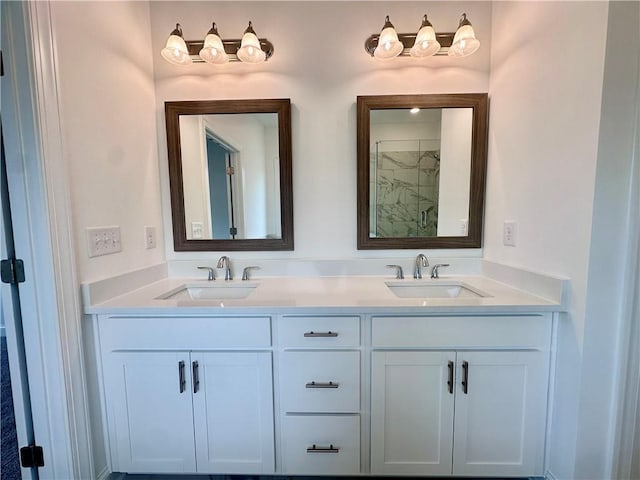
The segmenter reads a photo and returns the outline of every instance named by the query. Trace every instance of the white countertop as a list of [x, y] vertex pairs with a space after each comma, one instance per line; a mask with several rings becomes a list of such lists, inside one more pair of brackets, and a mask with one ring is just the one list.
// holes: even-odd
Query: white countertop
[[268, 277], [262, 278], [258, 276], [249, 282], [238, 280], [228, 282], [218, 279], [214, 281], [216, 286], [227, 283], [238, 286], [257, 284], [255, 290], [245, 299], [204, 300], [158, 299], [163, 295], [186, 284], [208, 285], [203, 279], [166, 278], [99, 303], [85, 305], [85, 314], [183, 315], [188, 314], [217, 314], [298, 313], [321, 313], [361, 313], [378, 314], [395, 313], [418, 314], [449, 313], [475, 314], [498, 313], [526, 313], [560, 311], [564, 309], [559, 301], [543, 298], [512, 287], [483, 276], [443, 276], [437, 280], [426, 279], [417, 281], [410, 277], [401, 282], [411, 285], [418, 282], [440, 284], [460, 282], [487, 295], [483, 297], [431, 298], [398, 298], [387, 286], [385, 282], [396, 282], [391, 276], [280, 277]]

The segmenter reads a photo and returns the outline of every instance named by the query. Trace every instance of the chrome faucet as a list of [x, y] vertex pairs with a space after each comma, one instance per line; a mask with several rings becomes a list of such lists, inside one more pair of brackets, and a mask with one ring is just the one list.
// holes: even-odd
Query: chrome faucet
[[260, 267], [258, 266], [248, 266], [243, 269], [242, 280], [244, 281], [248, 281], [250, 278], [249, 271], [252, 270], [256, 269], [260, 269]]
[[422, 279], [422, 267], [426, 267], [430, 265], [429, 264], [427, 257], [423, 254], [422, 253], [417, 255], [414, 268], [414, 273], [413, 275], [414, 279]]
[[225, 268], [225, 280], [232, 280], [233, 278], [231, 269], [230, 260], [228, 256], [223, 256], [218, 260], [217, 267], [218, 268]]
[[438, 279], [439, 277], [439, 268], [442, 267], [447, 267], [450, 265], [448, 264], [439, 264], [441, 263], [434, 265], [431, 272], [431, 279]]
[[396, 279], [404, 279], [404, 276], [402, 267], [400, 265], [392, 264], [388, 264], [390, 265], [385, 265], [389, 268], [394, 268], [396, 271]]
[[208, 281], [212, 281], [215, 280], [215, 271], [212, 267], [204, 266], [199, 266], [196, 268], [203, 270], [207, 270], [208, 272]]

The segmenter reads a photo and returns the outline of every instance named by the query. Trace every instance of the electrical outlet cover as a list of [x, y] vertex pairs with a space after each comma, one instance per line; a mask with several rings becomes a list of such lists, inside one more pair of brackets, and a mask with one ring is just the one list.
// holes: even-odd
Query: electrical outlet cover
[[151, 226], [145, 226], [144, 230], [145, 236], [145, 248], [147, 249], [151, 249], [156, 248], [157, 244], [156, 235], [156, 231], [155, 227]]
[[516, 246], [516, 221], [505, 221], [503, 228], [503, 244], [506, 246]]

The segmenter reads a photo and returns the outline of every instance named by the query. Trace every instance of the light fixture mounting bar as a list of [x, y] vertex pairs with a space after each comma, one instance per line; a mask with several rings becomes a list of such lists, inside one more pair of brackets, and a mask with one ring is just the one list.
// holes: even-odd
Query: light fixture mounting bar
[[[223, 47], [229, 58], [229, 61], [234, 62], [240, 61], [237, 56], [237, 52], [241, 45], [241, 39], [229, 39], [227, 40], [222, 40]], [[203, 40], [186, 40], [185, 42], [190, 56], [192, 59], [193, 63], [205, 63], [203, 59], [199, 56], [199, 51], [203, 48], [204, 42]], [[266, 57], [265, 60], [267, 60], [273, 55], [274, 47], [272, 43], [265, 38], [259, 39], [261, 48], [265, 53]]]
[[[436, 33], [436, 38], [442, 47], [434, 55], [447, 55], [449, 48], [453, 42], [455, 34], [454, 32], [447, 32], [443, 33]], [[402, 43], [404, 47], [403, 51], [401, 52], [399, 56], [410, 56], [410, 50], [415, 43], [416, 33], [398, 33], [398, 38]], [[365, 42], [365, 49], [373, 58], [375, 49], [376, 49], [380, 35], [378, 34], [372, 34]]]

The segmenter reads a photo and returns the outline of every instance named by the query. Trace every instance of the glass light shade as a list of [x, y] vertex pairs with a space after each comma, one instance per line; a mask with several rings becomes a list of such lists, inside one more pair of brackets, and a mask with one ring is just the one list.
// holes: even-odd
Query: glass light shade
[[436, 39], [436, 33], [430, 23], [421, 27], [418, 33], [414, 44], [410, 51], [411, 56], [416, 57], [421, 57], [432, 56], [440, 50], [441, 45]]
[[378, 44], [374, 51], [374, 57], [380, 59], [387, 59], [396, 57], [403, 51], [404, 45], [399, 41], [397, 33], [394, 27], [390, 22], [387, 15], [385, 23], [378, 39]]
[[180, 65], [187, 65], [192, 63], [186, 44], [182, 36], [182, 31], [179, 24], [176, 24], [176, 28], [171, 33], [166, 43], [165, 48], [161, 49], [161, 54], [165, 60], [173, 64]]
[[223, 64], [229, 61], [228, 55], [226, 53], [221, 39], [218, 34], [215, 24], [215, 22], [205, 38], [203, 48], [200, 50], [199, 55], [205, 62], [213, 64]]
[[238, 59], [247, 63], [259, 63], [265, 61], [266, 57], [265, 53], [261, 48], [260, 43], [254, 31], [253, 31], [251, 22], [249, 22], [249, 27], [246, 29], [241, 41], [241, 45], [237, 52]]
[[451, 46], [448, 52], [448, 56], [464, 57], [472, 54], [479, 49], [480, 43], [475, 37], [475, 33], [471, 24], [466, 18], [466, 14], [463, 14], [463, 18], [461, 19], [459, 27], [456, 32]]

